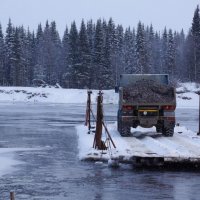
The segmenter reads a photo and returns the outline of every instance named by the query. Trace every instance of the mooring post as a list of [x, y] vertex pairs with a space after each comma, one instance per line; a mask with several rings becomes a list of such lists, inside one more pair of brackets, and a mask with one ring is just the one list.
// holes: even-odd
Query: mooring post
[[87, 126], [88, 124], [88, 133], [90, 133], [91, 127], [91, 97], [92, 91], [90, 90], [88, 90], [87, 106], [86, 110], [86, 114], [85, 125]]
[[15, 200], [14, 193], [15, 192], [10, 192], [10, 200]]
[[91, 110], [91, 97], [92, 91], [89, 90], [88, 93], [88, 128], [90, 133], [91, 127], [91, 114], [90, 116]]
[[100, 90], [97, 98], [97, 111], [96, 126], [96, 131], [94, 141], [93, 147], [96, 148], [100, 150], [102, 149], [102, 139], [101, 141], [102, 133], [102, 125], [103, 117], [102, 104], [103, 98], [102, 93]]
[[[105, 124], [103, 118], [104, 120], [103, 111], [103, 95], [102, 91], [99, 91], [97, 98], [97, 110], [96, 125], [96, 129], [93, 144], [93, 148], [95, 148], [99, 150], [106, 150], [111, 146], [110, 143], [110, 141], [115, 149], [116, 147], [107, 128]], [[108, 141], [108, 148], [103, 140], [102, 142], [102, 134], [103, 126], [107, 135], [106, 141]], [[93, 117], [95, 118], [94, 115]], [[93, 115], [93, 112], [92, 113]]]

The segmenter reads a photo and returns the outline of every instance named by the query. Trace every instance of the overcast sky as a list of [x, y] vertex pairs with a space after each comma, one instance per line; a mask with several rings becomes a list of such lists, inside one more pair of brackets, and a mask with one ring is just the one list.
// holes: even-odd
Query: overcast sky
[[107, 19], [112, 17], [116, 24], [121, 24], [125, 27], [131, 26], [132, 27], [136, 27], [139, 20], [140, 20], [146, 25], [153, 24], [155, 30], [161, 31], [165, 27], [179, 31], [183, 28], [187, 32], [191, 25], [195, 8], [200, 1], [198, 0], [0, 0], [0, 19], [4, 32], [7, 25], [9, 17], [10, 17], [14, 25], [23, 25], [27, 28], [29, 26], [31, 30], [35, 30], [40, 22], [44, 25], [47, 19], [50, 21], [55, 20], [60, 34], [63, 35], [66, 24], [70, 27], [71, 21], [76, 20], [78, 27], [82, 18], [86, 21], [92, 18], [95, 22], [99, 17]]

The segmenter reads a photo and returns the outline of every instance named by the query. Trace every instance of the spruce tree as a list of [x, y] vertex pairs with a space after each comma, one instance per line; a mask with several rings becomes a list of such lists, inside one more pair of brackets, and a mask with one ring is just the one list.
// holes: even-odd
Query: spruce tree
[[59, 34], [57, 30], [55, 21], [52, 21], [50, 25], [50, 34], [51, 52], [52, 56], [53, 54], [52, 61], [53, 65], [52, 66], [52, 70], [51, 81], [53, 84], [58, 83], [60, 83], [61, 78], [62, 80], [62, 75], [64, 70], [64, 66], [62, 60], [62, 45], [61, 40]]
[[6, 47], [5, 67], [5, 71], [6, 85], [13, 85], [13, 81], [12, 83], [13, 78], [11, 74], [11, 70], [12, 60], [14, 52], [13, 53], [14, 39], [14, 27], [12, 26], [11, 19], [9, 19], [9, 21], [6, 31], [5, 43]]
[[186, 72], [186, 76], [184, 77], [186, 80], [187, 81], [194, 81], [195, 79], [195, 74], [196, 70], [194, 68], [195, 64], [194, 53], [194, 45], [193, 36], [191, 31], [191, 29], [188, 33], [187, 37], [186, 37], [184, 45], [183, 44], [184, 49], [183, 56], [184, 54], [185, 62], [185, 69], [184, 71]]
[[23, 67], [22, 60], [23, 62], [22, 55], [22, 47], [20, 41], [20, 33], [19, 28], [15, 28], [14, 33], [14, 42], [12, 47], [12, 51], [13, 53], [11, 59], [11, 81], [12, 85], [17, 86], [21, 86], [23, 81]]
[[196, 11], [195, 9], [192, 25], [192, 31], [191, 29], [192, 33], [193, 40], [194, 54], [194, 81], [200, 81], [199, 74], [200, 76], [200, 21], [199, 6], [197, 6]]
[[156, 74], [160, 74], [162, 72], [161, 65], [161, 42], [160, 35], [156, 32], [154, 37], [153, 46], [153, 65], [154, 71]]
[[90, 63], [88, 63], [90, 70], [89, 86], [89, 88], [92, 88], [92, 83], [94, 82], [92, 72], [93, 74], [94, 62], [94, 45], [95, 29], [95, 25], [94, 25], [92, 20], [89, 20], [87, 23], [87, 35], [89, 47], [89, 51]]
[[168, 35], [168, 41], [167, 56], [167, 72], [169, 75], [171, 80], [174, 80], [175, 76], [174, 77], [175, 73], [174, 75], [175, 69], [175, 51], [174, 40], [172, 31], [170, 28]]
[[94, 44], [94, 66], [92, 70], [93, 80], [93, 88], [100, 89], [102, 89], [104, 87], [102, 82], [101, 82], [103, 66], [103, 59], [104, 41], [103, 34], [102, 23], [100, 19], [98, 20], [97, 21], [95, 33]]
[[31, 33], [28, 28], [28, 31], [26, 35], [26, 39], [24, 40], [26, 40], [25, 53], [25, 59], [26, 63], [25, 61], [27, 72], [27, 76], [26, 81], [27, 81], [26, 85], [29, 86], [31, 86], [33, 82], [34, 76], [35, 57], [35, 38], [34, 33]]
[[136, 62], [138, 71], [142, 74], [145, 73], [149, 73], [149, 70], [147, 62], [147, 49], [145, 40], [144, 25], [143, 26], [141, 22], [139, 22], [138, 25], [137, 29], [136, 42]]
[[186, 77], [188, 72], [186, 64], [186, 59], [184, 55], [185, 36], [183, 29], [180, 34], [178, 32], [174, 34], [175, 53], [175, 61], [176, 65], [175, 76], [176, 78], [181, 80], [182, 81], [186, 80], [185, 77]]
[[120, 74], [124, 73], [123, 72], [123, 64], [124, 66], [123, 60], [124, 50], [123, 52], [124, 38], [124, 32], [123, 27], [122, 25], [118, 25], [116, 29], [116, 39], [117, 43], [116, 48], [116, 60], [115, 77], [115, 85], [118, 85]]
[[[107, 56], [107, 63], [105, 67], [106, 67], [106, 72], [107, 70], [109, 74], [106, 76], [108, 76], [107, 80], [108, 78], [109, 83], [108, 87], [113, 89], [116, 81], [116, 77], [117, 71], [116, 73], [117, 67], [117, 47], [118, 43], [117, 41], [116, 30], [114, 22], [112, 19], [113, 18], [110, 18], [107, 25], [107, 32], [105, 40], [105, 49], [110, 56], [109, 57]], [[108, 60], [109, 59], [109, 62]]]
[[78, 83], [79, 89], [80, 87], [85, 88], [89, 88], [91, 87], [90, 83], [91, 83], [90, 79], [91, 75], [91, 64], [90, 66], [91, 60], [91, 56], [89, 48], [89, 43], [87, 35], [86, 27], [84, 22], [82, 19], [81, 26], [79, 34], [79, 55], [80, 63], [77, 74]]
[[101, 70], [101, 80], [99, 81], [100, 83], [101, 89], [110, 89], [114, 87], [114, 79], [113, 74], [114, 76], [112, 65], [112, 60], [113, 56], [112, 51], [112, 47], [109, 29], [108, 26], [106, 30], [105, 28], [105, 35], [103, 47], [102, 67]]
[[29, 81], [28, 80], [28, 72], [30, 65], [28, 57], [28, 44], [26, 32], [23, 26], [17, 28], [18, 30], [19, 43], [20, 63], [20, 74], [19, 72], [20, 80], [20, 85], [23, 86], [27, 86]]
[[80, 62], [79, 61], [79, 42], [78, 33], [77, 29], [76, 24], [74, 21], [71, 25], [69, 37], [69, 76], [68, 78], [70, 87], [74, 88], [78, 88], [78, 80], [79, 82], [77, 75], [78, 70]]
[[67, 25], [66, 27], [62, 41], [62, 53], [63, 65], [63, 69], [62, 84], [65, 87], [69, 87], [68, 76], [69, 78], [69, 33]]
[[5, 49], [5, 45], [4, 38], [2, 30], [2, 27], [0, 23], [0, 85], [4, 85], [6, 81], [5, 72], [5, 52], [6, 54]]
[[52, 79], [53, 71], [53, 65], [54, 65], [52, 61], [53, 59], [52, 48], [51, 37], [50, 26], [48, 21], [46, 21], [46, 23], [43, 34], [43, 57], [44, 63], [43, 63], [45, 75], [45, 80], [48, 84], [52, 84], [53, 78]]
[[167, 57], [168, 41], [168, 36], [166, 26], [165, 28], [162, 36], [161, 51], [161, 73], [168, 73], [167, 64]]
[[127, 74], [134, 73], [138, 73], [137, 66], [133, 63], [135, 63], [134, 60], [136, 59], [135, 54], [135, 48], [134, 39], [135, 35], [133, 30], [133, 33], [131, 32], [130, 27], [125, 30], [125, 31], [123, 43], [123, 68], [122, 73], [129, 73]]
[[34, 75], [34, 79], [45, 81], [45, 74], [44, 61], [43, 57], [44, 59], [44, 42], [43, 37], [44, 39], [44, 35], [43, 31], [42, 26], [43, 25], [39, 24], [37, 29], [35, 41], [35, 58]]
[[146, 43], [147, 53], [147, 57], [148, 73], [155, 73], [155, 67], [153, 65], [154, 63], [153, 62], [154, 46], [154, 32], [152, 24], [151, 25], [148, 29], [147, 27], [146, 34]]

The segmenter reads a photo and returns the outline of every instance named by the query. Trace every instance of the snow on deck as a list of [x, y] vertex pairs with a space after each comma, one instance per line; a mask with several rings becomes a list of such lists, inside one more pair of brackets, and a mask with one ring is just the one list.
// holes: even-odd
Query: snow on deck
[[94, 136], [94, 133], [88, 134], [87, 127], [80, 125], [76, 127], [77, 131], [78, 138], [79, 152], [79, 156], [80, 160], [86, 160], [103, 161], [108, 160], [111, 158], [126, 163], [132, 162], [134, 158], [140, 157], [145, 158], [162, 158], [166, 161], [187, 161], [191, 162], [196, 161], [200, 162], [200, 136], [184, 127], [175, 127], [175, 132], [173, 137], [165, 137], [160, 133], [156, 133], [155, 128], [145, 129], [140, 127], [132, 130], [132, 137], [121, 137], [116, 128], [116, 124], [112, 124], [107, 126], [117, 149], [112, 148], [111, 153], [108, 151], [99, 151], [93, 148], [92, 148]]

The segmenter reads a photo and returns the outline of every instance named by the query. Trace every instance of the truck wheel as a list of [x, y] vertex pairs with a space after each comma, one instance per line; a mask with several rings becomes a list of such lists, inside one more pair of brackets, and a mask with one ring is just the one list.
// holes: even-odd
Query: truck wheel
[[118, 124], [117, 129], [118, 127], [118, 132], [119, 132], [121, 136], [125, 137], [130, 136], [130, 127], [128, 126], [123, 126], [121, 120], [118, 120], [117, 126]]
[[132, 127], [127, 126], [123, 126], [122, 124], [120, 135], [123, 137], [127, 137], [131, 135], [131, 130], [130, 132], [131, 128]]
[[120, 134], [121, 132], [121, 120], [118, 119], [117, 125], [117, 129]]
[[158, 133], [162, 133], [163, 127], [163, 123], [159, 121], [158, 122], [156, 125], [156, 132]]
[[163, 127], [162, 132], [163, 135], [167, 137], [172, 137], [174, 133], [174, 127]]
[[162, 133], [162, 126], [156, 126], [156, 132], [158, 133]]
[[118, 120], [117, 125], [117, 129], [121, 136], [125, 137], [130, 136], [130, 130], [131, 130], [130, 126], [124, 125], [121, 118], [120, 111], [118, 111], [118, 115], [117, 118]]
[[133, 121], [133, 125], [132, 126], [133, 128], [137, 128], [138, 124], [138, 121]]
[[117, 129], [119, 133], [121, 133], [122, 121], [120, 114], [120, 111], [118, 111], [117, 120]]

